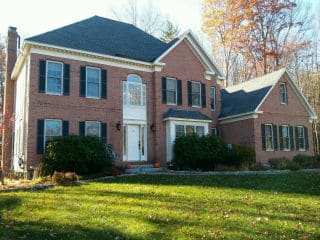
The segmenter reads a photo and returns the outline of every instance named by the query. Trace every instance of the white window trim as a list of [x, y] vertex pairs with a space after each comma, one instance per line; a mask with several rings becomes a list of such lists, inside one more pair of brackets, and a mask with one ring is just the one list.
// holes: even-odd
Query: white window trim
[[[46, 90], [45, 88], [45, 93], [49, 95], [55, 95], [59, 96], [63, 95], [63, 84], [64, 68], [64, 64], [61, 62], [49, 60], [46, 60], [46, 69], [45, 86]], [[61, 65], [61, 92], [59, 93], [54, 92], [50, 92], [47, 90], [48, 86], [48, 63], [56, 63]]]
[[271, 126], [271, 135], [272, 149], [267, 149], [267, 145], [266, 147], [266, 151], [270, 152], [274, 151], [274, 143], [273, 128], [273, 124], [265, 124], [265, 140], [267, 138], [266, 133], [266, 126]]
[[[302, 128], [303, 139], [304, 141], [303, 142], [304, 148], [300, 148], [300, 146], [298, 146], [298, 151], [302, 152], [306, 151], [306, 141], [305, 137], [304, 126], [295, 126], [298, 128]], [[298, 136], [296, 138], [300, 139], [298, 137]]]
[[[284, 128], [282, 127], [287, 127], [288, 131], [288, 148], [282, 148], [284, 149], [282, 150], [286, 152], [291, 151], [291, 142], [290, 129], [289, 125], [281, 125], [282, 129]], [[283, 137], [283, 132], [281, 133], [282, 135], [282, 139]]]
[[[287, 91], [286, 84], [284, 83], [280, 83], [280, 103], [284, 105], [288, 104], [287, 103]], [[282, 101], [281, 88], [281, 86], [284, 86], [284, 92], [285, 98], [285, 102]]]
[[[216, 111], [216, 87], [212, 86], [210, 88], [210, 107], [212, 112]], [[211, 95], [211, 91], [212, 87], [214, 90], [214, 107], [212, 110], [211, 105], [211, 99], [212, 99]]]
[[202, 88], [201, 83], [202, 82], [192, 81], [190, 82], [192, 83], [191, 86], [191, 99], [193, 94], [192, 90], [192, 84], [195, 83], [200, 85], [199, 90], [200, 101], [199, 102], [199, 106], [195, 105], [192, 104], [192, 107], [199, 108], [201, 108], [202, 104], [202, 100], [201, 91], [202, 93], [201, 89], [202, 91], [201, 86]]
[[85, 136], [87, 136], [87, 123], [98, 123], [99, 125], [99, 134], [98, 136], [100, 139], [101, 135], [101, 122], [95, 121], [85, 121]]
[[44, 134], [44, 140], [43, 138], [44, 143], [43, 145], [45, 150], [46, 144], [46, 122], [49, 121], [59, 121], [60, 123], [60, 136], [62, 136], [62, 126], [63, 128], [62, 124], [62, 120], [60, 119], [44, 119], [44, 132], [43, 136]]
[[[101, 69], [99, 68], [86, 66], [86, 98], [95, 99], [101, 99]], [[99, 71], [99, 95], [98, 97], [88, 96], [88, 78], [87, 69], [95, 69]]]
[[[130, 84], [138, 86], [140, 86], [140, 93], [141, 91], [140, 100], [141, 104], [139, 105], [130, 104], [127, 97], [126, 102], [126, 104], [123, 98], [123, 105], [127, 106], [140, 107], [146, 107], [147, 103], [147, 98], [146, 100], [147, 94], [147, 89], [146, 84], [144, 84], [140, 75], [134, 74], [129, 74], [126, 81], [123, 81], [123, 86], [126, 85], [126, 90], [125, 92], [123, 91], [124, 87], [122, 89], [123, 93], [122, 91], [123, 96], [128, 96], [129, 89], [128, 85]], [[139, 83], [129, 81], [129, 76], [137, 76], [140, 78], [141, 82]], [[143, 88], [145, 88], [145, 91], [143, 91]]]
[[[177, 88], [177, 79], [176, 78], [166, 77], [166, 82], [167, 80], [168, 79], [176, 81], [175, 82], [175, 88], [176, 86], [175, 91], [176, 91], [175, 98], [175, 103], [169, 103], [167, 99], [167, 102], [166, 104], [168, 105], [172, 105], [176, 106], [177, 104], [177, 99], [178, 101], [177, 96], [178, 91]], [[168, 87], [166, 90], [166, 95], [167, 93]], [[166, 84], [167, 86], [167, 81]]]

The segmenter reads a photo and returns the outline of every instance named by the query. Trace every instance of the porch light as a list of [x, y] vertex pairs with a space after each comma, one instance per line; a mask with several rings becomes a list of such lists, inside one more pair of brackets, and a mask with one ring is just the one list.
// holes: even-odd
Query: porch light
[[117, 130], [119, 130], [120, 132], [121, 128], [121, 124], [119, 120], [116, 125]]

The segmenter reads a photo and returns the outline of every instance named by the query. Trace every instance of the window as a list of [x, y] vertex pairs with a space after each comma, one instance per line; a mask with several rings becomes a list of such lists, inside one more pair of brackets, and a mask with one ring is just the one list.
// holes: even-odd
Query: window
[[304, 151], [306, 150], [306, 146], [304, 127], [302, 126], [298, 126], [296, 127], [296, 131], [297, 137], [296, 135], [297, 143], [297, 149], [300, 151]]
[[186, 135], [190, 135], [194, 134], [195, 130], [194, 132], [194, 126], [190, 125], [187, 125], [186, 128]]
[[88, 67], [86, 67], [86, 96], [90, 98], [100, 98], [101, 94], [100, 92], [101, 86], [100, 87], [101, 82], [100, 75], [101, 77], [100, 69], [96, 68]]
[[217, 128], [213, 128], [211, 129], [211, 133], [213, 136], [217, 136], [218, 135], [217, 132]]
[[272, 124], [265, 124], [265, 134], [266, 150], [268, 151], [272, 151], [274, 150], [273, 133], [273, 128]]
[[166, 78], [166, 94], [167, 104], [177, 104], [177, 83], [176, 79], [170, 78]]
[[131, 74], [129, 75], [128, 75], [127, 79], [128, 80], [123, 82], [123, 101], [125, 105], [145, 106], [146, 104], [146, 85], [142, 84], [142, 80], [141, 77], [135, 74]]
[[85, 124], [85, 135], [88, 136], [95, 136], [100, 137], [101, 130], [100, 129], [100, 122], [88, 121], [86, 121]]
[[46, 93], [58, 95], [62, 95], [62, 83], [63, 75], [62, 77], [63, 69], [63, 64], [59, 62], [47, 61], [46, 83]]
[[185, 134], [185, 132], [184, 125], [175, 125], [175, 134], [176, 138], [182, 136], [186, 135]]
[[285, 151], [289, 151], [290, 149], [290, 133], [289, 126], [285, 125], [283, 125], [282, 127], [281, 125], [281, 130], [282, 140], [281, 138], [282, 144], [282, 149]]
[[204, 136], [204, 127], [202, 126], [196, 126], [196, 131], [195, 131], [198, 136]]
[[45, 147], [45, 143], [49, 140], [53, 138], [53, 137], [62, 136], [62, 121], [60, 120], [45, 120], [45, 130], [44, 145]]
[[191, 85], [192, 104], [193, 107], [200, 107], [201, 105], [201, 84], [198, 82], [192, 82]]
[[215, 87], [211, 87], [210, 90], [210, 100], [211, 110], [214, 111], [215, 111]]
[[285, 104], [287, 103], [287, 99], [286, 84], [284, 83], [280, 83], [280, 100], [281, 104]]

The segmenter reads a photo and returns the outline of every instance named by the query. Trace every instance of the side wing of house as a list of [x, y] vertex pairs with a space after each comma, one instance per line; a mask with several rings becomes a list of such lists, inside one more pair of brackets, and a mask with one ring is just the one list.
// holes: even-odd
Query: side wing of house
[[256, 157], [258, 161], [265, 162], [269, 159], [274, 158], [291, 158], [298, 154], [314, 155], [312, 132], [312, 119], [316, 117], [310, 106], [306, 101], [301, 92], [294, 83], [290, 76], [285, 72], [269, 93], [266, 98], [257, 109], [262, 112], [258, 118], [254, 119], [254, 125]]

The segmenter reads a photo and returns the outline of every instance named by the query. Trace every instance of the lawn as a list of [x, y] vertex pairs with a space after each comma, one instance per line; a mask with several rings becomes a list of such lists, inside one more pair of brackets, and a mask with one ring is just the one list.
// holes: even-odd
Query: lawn
[[76, 186], [62, 186], [50, 188], [43, 190], [7, 192], [0, 193], [0, 239], [179, 239], [320, 239], [320, 174], [290, 173], [291, 174], [271, 175], [213, 176], [187, 176], [147, 175], [119, 177], [99, 182], [84, 183]]

